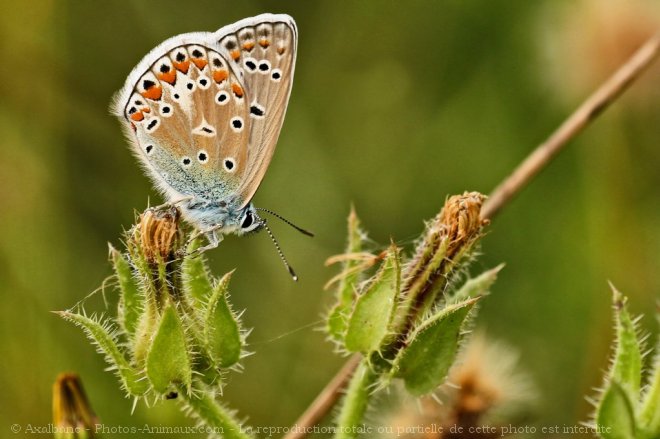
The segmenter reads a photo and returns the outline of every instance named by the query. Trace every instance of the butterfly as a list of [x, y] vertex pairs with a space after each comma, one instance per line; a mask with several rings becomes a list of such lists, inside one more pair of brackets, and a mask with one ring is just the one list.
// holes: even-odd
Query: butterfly
[[295, 22], [289, 15], [261, 14], [224, 27], [213, 33], [196, 32], [173, 36], [148, 53], [133, 70], [114, 99], [113, 113], [119, 117], [135, 154], [157, 187], [169, 202], [179, 204], [184, 218], [207, 236], [210, 248], [216, 247], [225, 234], [243, 235], [266, 227], [286, 265], [290, 269], [271, 233], [251, 201], [265, 175], [275, 149], [291, 91], [295, 65], [298, 34]]

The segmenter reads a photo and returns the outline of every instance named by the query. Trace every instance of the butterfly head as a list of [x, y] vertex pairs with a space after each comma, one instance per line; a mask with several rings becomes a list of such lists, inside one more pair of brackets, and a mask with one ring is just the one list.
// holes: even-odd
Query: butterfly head
[[262, 229], [265, 225], [265, 221], [259, 217], [254, 206], [251, 202], [243, 209], [238, 218], [238, 222], [239, 226], [235, 233], [239, 236], [257, 232]]
[[234, 208], [233, 203], [199, 201], [194, 199], [181, 206], [184, 218], [201, 230], [206, 231], [211, 230], [220, 235], [233, 234], [240, 236], [256, 232], [264, 227], [265, 221], [257, 214], [257, 210], [252, 203], [248, 203], [244, 208]]

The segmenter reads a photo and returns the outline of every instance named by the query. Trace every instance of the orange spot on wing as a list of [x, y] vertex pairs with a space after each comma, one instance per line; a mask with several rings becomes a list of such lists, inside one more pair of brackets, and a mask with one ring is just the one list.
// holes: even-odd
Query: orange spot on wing
[[146, 90], [140, 93], [142, 96], [148, 99], [154, 100], [158, 100], [161, 98], [162, 94], [162, 87], [155, 85], [153, 85], [153, 86]]
[[132, 114], [130, 117], [133, 121], [140, 122], [140, 121], [144, 120], [145, 117], [142, 111], [138, 111], [138, 112]]
[[254, 42], [250, 41], [243, 43], [243, 49], [249, 52], [254, 48], [255, 44]]
[[279, 48], [278, 46], [277, 53], [280, 55], [284, 54], [285, 50], [285, 47], [284, 46], [280, 46]]
[[263, 48], [268, 48], [270, 45], [270, 41], [267, 39], [265, 38], [263, 38], [259, 40], [259, 45]]
[[235, 95], [236, 96], [240, 98], [243, 97], [244, 93], [244, 92], [241, 86], [235, 83], [233, 84], [232, 85], [232, 90]]
[[176, 81], [176, 71], [172, 69], [167, 72], [158, 74], [158, 79], [166, 82], [172, 85], [174, 85]]
[[238, 60], [240, 57], [240, 51], [237, 49], [230, 51], [230, 55], [234, 61]]
[[219, 84], [225, 80], [229, 77], [229, 73], [228, 71], [223, 69], [224, 70], [217, 70], [213, 72], [213, 78], [215, 82]]
[[192, 58], [192, 62], [196, 65], [199, 70], [202, 70], [208, 63], [208, 61], [206, 59], [202, 58]]
[[190, 63], [189, 59], [181, 62], [173, 61], [173, 64], [175, 68], [185, 74], [187, 74], [189, 69]]
[[148, 107], [145, 107], [140, 110], [145, 113], [150, 113], [151, 111], [152, 110]]

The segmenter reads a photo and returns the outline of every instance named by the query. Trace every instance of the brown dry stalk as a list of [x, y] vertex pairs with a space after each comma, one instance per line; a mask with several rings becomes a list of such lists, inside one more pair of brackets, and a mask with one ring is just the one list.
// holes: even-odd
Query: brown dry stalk
[[[573, 138], [598, 116], [626, 90], [660, 54], [660, 34], [656, 34], [637, 50], [611, 77], [577, 108], [569, 118], [543, 143], [536, 148], [491, 194], [481, 209], [481, 218], [486, 220], [492, 218], [542, 170], [568, 143]], [[326, 415], [341, 395], [341, 391], [350, 378], [361, 357], [361, 354], [354, 354], [317, 397], [295, 424], [296, 425], [283, 439], [299, 439], [307, 436], [307, 432]]]

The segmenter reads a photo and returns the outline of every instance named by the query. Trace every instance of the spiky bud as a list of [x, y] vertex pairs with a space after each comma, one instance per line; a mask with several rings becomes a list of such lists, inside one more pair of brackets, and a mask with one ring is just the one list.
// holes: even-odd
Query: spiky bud
[[[353, 210], [349, 217], [349, 242], [347, 253], [330, 259], [345, 262], [337, 291], [337, 304], [329, 315], [327, 328], [330, 336], [345, 351], [360, 353], [365, 356], [348, 388], [345, 403], [338, 418], [339, 426], [350, 431], [362, 416], [374, 387], [388, 385], [392, 379], [401, 379], [411, 394], [420, 395], [430, 393], [443, 383], [456, 357], [471, 311], [482, 296], [487, 293], [501, 267], [489, 271], [460, 285], [458, 279], [474, 253], [484, 227], [488, 222], [480, 217], [481, 206], [485, 197], [477, 192], [467, 192], [461, 195], [449, 197], [440, 213], [428, 224], [410, 261], [402, 261], [400, 249], [392, 243], [388, 249], [377, 255], [365, 254], [361, 249], [361, 241], [364, 234], [358, 227], [359, 222]], [[381, 264], [370, 279], [360, 282], [361, 274], [377, 261]], [[344, 437], [355, 437], [349, 433]]]
[[117, 373], [125, 390], [130, 396], [145, 397], [152, 394], [165, 398], [183, 392], [190, 399], [194, 389], [218, 389], [221, 384], [222, 369], [235, 365], [243, 354], [244, 338], [237, 315], [233, 312], [228, 301], [229, 274], [218, 280], [209, 276], [204, 257], [196, 252], [198, 242], [193, 240], [185, 251], [179, 209], [171, 206], [161, 208], [147, 209], [126, 235], [127, 252], [123, 253], [110, 246], [111, 259], [116, 276], [119, 296], [119, 306], [116, 317], [88, 317], [83, 309], [61, 312], [60, 315], [82, 327]]

